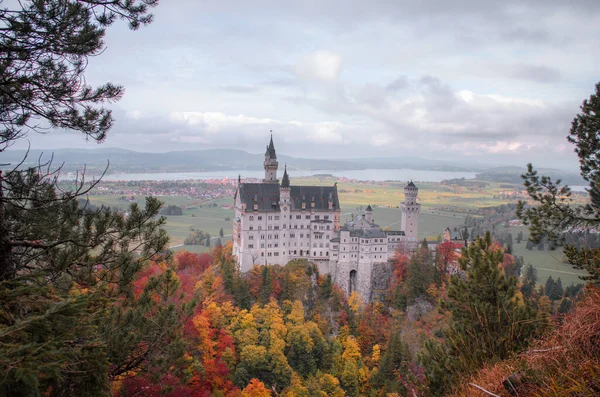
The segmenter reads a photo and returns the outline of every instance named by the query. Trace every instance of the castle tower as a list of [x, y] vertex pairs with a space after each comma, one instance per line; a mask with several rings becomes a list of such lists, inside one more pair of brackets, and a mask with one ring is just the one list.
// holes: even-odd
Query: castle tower
[[[281, 182], [280, 189], [280, 200], [279, 202], [282, 213], [285, 212], [285, 213], [289, 212], [290, 208], [290, 190], [291, 192], [289, 176], [287, 172], [287, 165], [284, 169], [284, 174]], [[285, 216], [284, 219], [288, 219]]]
[[373, 222], [373, 211], [370, 205], [369, 204], [365, 211], [365, 220], [370, 224], [374, 223]]
[[264, 164], [265, 176], [263, 182], [268, 183], [278, 183], [277, 174], [278, 164], [275, 150], [272, 137], [272, 133], [270, 142], [266, 149], [265, 156]]
[[401, 203], [402, 217], [401, 227], [408, 239], [416, 242], [418, 238], [418, 216], [420, 212], [420, 204], [417, 203], [418, 189], [411, 180], [404, 188], [405, 197], [405, 201]]

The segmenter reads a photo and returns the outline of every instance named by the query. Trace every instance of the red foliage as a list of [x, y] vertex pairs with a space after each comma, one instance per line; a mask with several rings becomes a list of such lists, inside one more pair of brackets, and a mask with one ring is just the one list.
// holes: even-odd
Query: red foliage
[[444, 242], [439, 245], [440, 261], [438, 264], [438, 269], [445, 274], [448, 270], [448, 266], [455, 264], [457, 262], [459, 255], [456, 250], [463, 247], [463, 243], [455, 243], [448, 241], [449, 242]]
[[212, 257], [210, 254], [206, 253], [197, 254], [186, 251], [179, 251], [176, 256], [175, 259], [178, 265], [178, 271], [182, 272], [186, 270], [191, 271], [195, 274], [202, 274], [210, 265], [212, 261]]
[[374, 345], [377, 344], [381, 346], [385, 346], [389, 338], [389, 332], [390, 328], [389, 323], [389, 318], [385, 315], [373, 309], [373, 305], [368, 305], [360, 316], [358, 324], [358, 342], [362, 353], [364, 356], [371, 354]]

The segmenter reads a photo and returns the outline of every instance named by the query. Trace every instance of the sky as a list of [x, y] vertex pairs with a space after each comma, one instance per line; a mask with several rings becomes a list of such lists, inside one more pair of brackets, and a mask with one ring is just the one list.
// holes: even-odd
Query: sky
[[[272, 129], [277, 152], [299, 157], [329, 158], [418, 156], [431, 159], [490, 164], [534, 165], [575, 170], [579, 167], [571, 144], [566, 139], [573, 118], [600, 78], [600, 10], [596, 1], [532, 0], [510, 1], [452, 0], [290, 1], [164, 0], [154, 10], [153, 24], [131, 32], [123, 22], [108, 29], [105, 52], [90, 60], [85, 80], [95, 86], [109, 81], [126, 87], [124, 98], [111, 106], [116, 122], [102, 146], [154, 152], [232, 147], [254, 153], [263, 152]], [[100, 148], [73, 132], [55, 132], [45, 135], [29, 134], [31, 148]]]

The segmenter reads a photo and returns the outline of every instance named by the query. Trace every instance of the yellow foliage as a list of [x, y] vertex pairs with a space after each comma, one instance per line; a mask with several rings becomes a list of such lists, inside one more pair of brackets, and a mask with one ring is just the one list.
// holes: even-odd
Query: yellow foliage
[[358, 315], [359, 310], [361, 309], [363, 304], [362, 299], [361, 299], [359, 294], [355, 291], [350, 294], [350, 295], [348, 299], [348, 304], [350, 308], [351, 311], [356, 315]]
[[346, 340], [344, 344], [344, 351], [341, 358], [345, 361], [351, 361], [355, 363], [359, 362], [361, 358], [360, 348], [355, 338], [350, 335]]
[[302, 304], [301, 301], [295, 300], [292, 305], [291, 312], [287, 315], [287, 319], [291, 324], [295, 325], [299, 325], [303, 324], [304, 320], [304, 309]]
[[371, 360], [373, 364], [373, 365], [377, 365], [379, 363], [381, 351], [381, 348], [379, 344], [375, 344], [373, 347], [373, 350]]

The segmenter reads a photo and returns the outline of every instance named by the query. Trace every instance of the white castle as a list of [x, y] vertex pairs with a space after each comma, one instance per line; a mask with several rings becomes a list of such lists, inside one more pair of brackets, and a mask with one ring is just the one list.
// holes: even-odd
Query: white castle
[[338, 197], [337, 184], [330, 186], [291, 186], [286, 166], [281, 182], [277, 178], [278, 163], [272, 137], [265, 154], [264, 166], [265, 178], [261, 183], [242, 183], [240, 178], [234, 198], [235, 216], [233, 220], [233, 252], [240, 270], [245, 273], [254, 265], [277, 264], [282, 266], [295, 259], [306, 259], [316, 264], [322, 274], [331, 274], [333, 281], [349, 294], [356, 290], [364, 301], [371, 301], [374, 284], [374, 268], [387, 264], [393, 257], [398, 246], [404, 243], [409, 249], [417, 246], [418, 220], [421, 205], [417, 203], [418, 188], [411, 182], [404, 188], [405, 200], [401, 205], [402, 214], [401, 231], [382, 230], [373, 220], [373, 212], [370, 204], [363, 213], [340, 227], [341, 210]]

